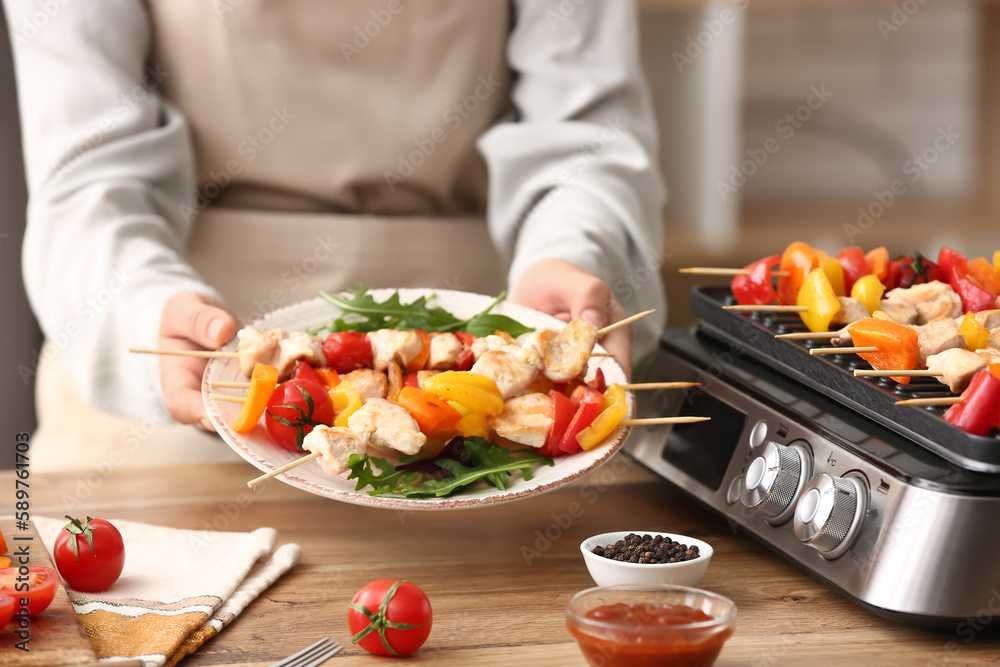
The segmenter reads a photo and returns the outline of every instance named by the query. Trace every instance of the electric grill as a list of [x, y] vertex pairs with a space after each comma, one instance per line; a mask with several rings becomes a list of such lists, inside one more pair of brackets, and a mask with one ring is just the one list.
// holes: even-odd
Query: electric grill
[[964, 620], [982, 616], [1000, 589], [1000, 438], [969, 435], [942, 420], [943, 409], [894, 406], [896, 399], [951, 394], [933, 378], [915, 378], [906, 387], [885, 379], [854, 378], [852, 370], [870, 366], [854, 354], [811, 357], [806, 343], [774, 338], [775, 334], [805, 330], [798, 315], [730, 312], [720, 307], [734, 302], [727, 286], [703, 286], [692, 290], [692, 312], [701, 318], [697, 325], [668, 331], [644, 375], [647, 380], [701, 381], [697, 389], [640, 392], [638, 414], [671, 416], [695, 415], [713, 418], [701, 423], [634, 428], [626, 448], [635, 458], [782, 555], [872, 611], [918, 624], [958, 628]]

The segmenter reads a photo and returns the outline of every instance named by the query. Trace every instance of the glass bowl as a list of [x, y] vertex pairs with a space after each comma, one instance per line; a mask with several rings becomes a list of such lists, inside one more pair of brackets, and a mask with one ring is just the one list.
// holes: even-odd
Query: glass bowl
[[[731, 600], [715, 593], [685, 586], [628, 584], [587, 589], [576, 594], [568, 603], [566, 609], [567, 627], [576, 640], [589, 664], [598, 667], [638, 667], [672, 665], [679, 667], [708, 667], [714, 663], [725, 642], [733, 633], [737, 609]], [[594, 619], [594, 611], [601, 607], [613, 613]], [[698, 611], [711, 617], [706, 620], [690, 619]], [[672, 616], [665, 622], [661, 615]], [[615, 614], [616, 609], [629, 613]]]

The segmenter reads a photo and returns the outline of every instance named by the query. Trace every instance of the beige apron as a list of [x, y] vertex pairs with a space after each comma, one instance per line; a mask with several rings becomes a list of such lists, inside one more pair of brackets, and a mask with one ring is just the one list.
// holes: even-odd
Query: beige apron
[[[475, 139], [509, 109], [510, 76], [503, 55], [511, 18], [506, 0], [459, 2], [444, 0], [399, 1], [247, 0], [148, 0], [154, 44], [151, 62], [165, 72], [160, 92], [178, 106], [190, 123], [198, 164], [198, 189], [188, 213], [194, 221], [188, 259], [208, 283], [220, 291], [236, 314], [249, 320], [280, 306], [314, 297], [318, 289], [334, 290], [360, 283], [378, 287], [439, 287], [495, 294], [504, 288], [505, 268], [491, 245], [485, 223], [486, 168], [475, 148]], [[38, 469], [81, 468], [100, 472], [126, 466], [235, 460], [235, 454], [216, 436], [172, 424], [163, 412], [138, 422], [100, 413], [83, 404], [58, 356], [40, 367], [37, 387], [40, 427], [34, 438], [33, 465]]]

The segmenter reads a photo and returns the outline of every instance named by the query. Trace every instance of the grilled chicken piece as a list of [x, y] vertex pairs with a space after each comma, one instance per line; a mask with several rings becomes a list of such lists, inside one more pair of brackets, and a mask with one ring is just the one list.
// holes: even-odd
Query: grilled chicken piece
[[986, 360], [987, 364], [995, 364], [1000, 363], [1000, 348], [991, 346], [977, 350], [976, 354]]
[[476, 338], [472, 345], [472, 350], [475, 361], [478, 361], [485, 352], [502, 348], [510, 344], [505, 338], [497, 335], [489, 335], [482, 338]]
[[348, 418], [348, 428], [358, 431], [369, 429], [375, 429], [369, 442], [370, 446], [384, 450], [398, 452], [404, 454], [416, 454], [426, 442], [426, 436], [421, 432], [417, 423], [405, 408], [383, 399], [374, 398], [369, 400], [359, 409]]
[[835, 314], [831, 322], [831, 326], [838, 326], [847, 325], [859, 320], [869, 317], [868, 309], [858, 299], [850, 297], [838, 297], [841, 306], [841, 310]]
[[485, 352], [474, 364], [471, 371], [492, 379], [497, 385], [504, 400], [522, 394], [537, 377], [542, 367], [542, 360], [536, 348], [532, 346], [507, 345], [501, 348]]
[[348, 462], [351, 454], [365, 455], [372, 431], [368, 430], [357, 431], [347, 428], [319, 425], [303, 438], [302, 446], [304, 450], [311, 452], [318, 452], [322, 454], [318, 461], [321, 468], [330, 475], [336, 476], [348, 469]]
[[884, 298], [880, 304], [880, 309], [895, 321], [899, 323], [908, 325], [912, 324], [916, 321], [918, 316], [916, 307], [908, 300], [901, 298]]
[[903, 300], [908, 302], [916, 308], [917, 316], [915, 321], [904, 323], [924, 324], [933, 320], [945, 317], [952, 318], [962, 315], [962, 304], [961, 299], [948, 284], [938, 281], [933, 281], [906, 288], [897, 288], [889, 291], [884, 297], [888, 300]]
[[383, 329], [368, 333], [368, 337], [371, 342], [373, 351], [374, 367], [375, 371], [384, 371], [394, 359], [404, 370], [410, 362], [422, 352], [422, 343], [417, 334], [411, 331], [403, 331]]
[[322, 348], [322, 339], [304, 332], [292, 332], [286, 334], [285, 338], [280, 341], [279, 346], [278, 369], [280, 378], [290, 374], [296, 362], [302, 360], [314, 366], [326, 366], [326, 358]]
[[926, 364], [929, 370], [939, 374], [938, 380], [947, 385], [952, 393], [961, 393], [968, 385], [974, 375], [987, 366], [987, 361], [983, 356], [970, 352], [963, 347], [946, 350], [940, 354], [927, 357]]
[[582, 318], [576, 318], [561, 329], [544, 329], [528, 334], [523, 338], [524, 346], [532, 346], [538, 351], [543, 363], [543, 372], [546, 377], [554, 382], [566, 382], [578, 377], [584, 373], [596, 340], [596, 327]]
[[961, 323], [961, 318], [953, 319], [948, 317], [935, 319], [921, 325], [909, 325], [919, 334], [934, 330], [951, 329], [957, 331], [958, 327]]
[[987, 344], [987, 348], [992, 348], [1000, 351], [1000, 328], [994, 328], [990, 330], [990, 335]]
[[959, 348], [964, 349], [966, 345], [965, 337], [954, 328], [936, 328], [918, 332], [919, 361], [920, 367], [926, 367], [928, 358], [949, 349]]
[[426, 369], [445, 370], [453, 367], [456, 360], [463, 350], [463, 346], [459, 338], [452, 333], [430, 333], [430, 350]]
[[376, 371], [369, 369], [358, 369], [340, 376], [343, 381], [349, 381], [358, 391], [362, 401], [367, 401], [374, 398], [385, 399], [388, 389], [388, 381], [385, 373]]
[[278, 366], [279, 350], [280, 342], [287, 334], [283, 329], [273, 329], [269, 332], [264, 332], [257, 329], [248, 327], [237, 332], [238, 342], [237, 351], [239, 355], [240, 369], [242, 374], [249, 377], [252, 373], [254, 367], [258, 362], [273, 366]]
[[489, 418], [489, 426], [499, 435], [515, 442], [539, 449], [544, 446], [553, 422], [552, 400], [544, 393], [530, 393], [510, 399], [505, 403], [503, 412], [496, 416]]

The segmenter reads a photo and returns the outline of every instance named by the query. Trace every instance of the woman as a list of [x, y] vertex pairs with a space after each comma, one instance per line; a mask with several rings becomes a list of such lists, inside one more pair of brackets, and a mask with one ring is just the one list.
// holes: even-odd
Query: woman
[[[655, 164], [655, 129], [637, 55], [635, 7], [630, 3], [517, 1], [325, 2], [318, 0], [104, 0], [99, 3], [55, 3], [43, 24], [33, 0], [4, 0], [13, 38], [30, 198], [23, 259], [28, 297], [58, 357], [39, 379], [39, 391], [71, 391], [56, 369], [64, 364], [84, 402], [105, 412], [155, 422], [152, 435], [131, 448], [124, 464], [206, 454], [204, 443], [157, 422], [173, 421], [209, 428], [199, 390], [204, 361], [128, 356], [127, 347], [216, 348], [234, 335], [241, 319], [357, 282], [377, 286], [428, 286], [496, 293], [509, 284], [511, 299], [564, 318], [582, 316], [602, 326], [643, 308], [663, 308], [658, 277], [662, 188]], [[41, 399], [35, 462], [76, 463], [43, 437], [70, 422], [62, 405], [55, 415]], [[129, 424], [115, 421], [76, 453], [86, 461], [123, 444]], [[636, 350], [651, 350], [663, 319], [654, 316], [635, 327]], [[626, 330], [603, 341], [626, 366], [631, 362], [630, 333]], [[97, 422], [99, 416], [72, 419], [74, 435]]]

